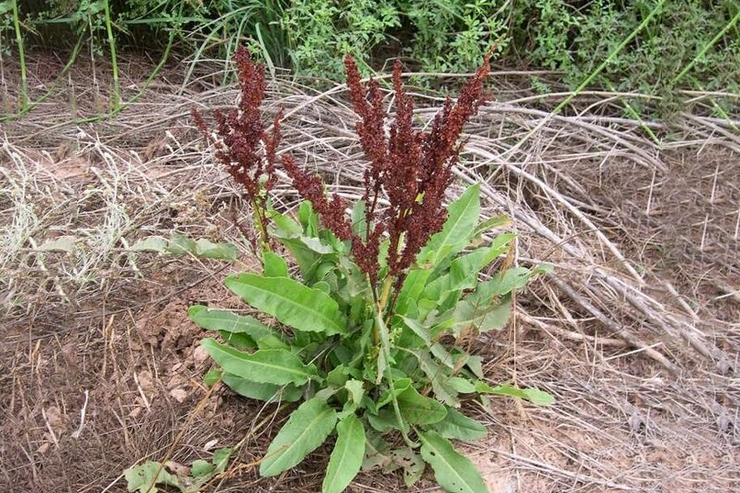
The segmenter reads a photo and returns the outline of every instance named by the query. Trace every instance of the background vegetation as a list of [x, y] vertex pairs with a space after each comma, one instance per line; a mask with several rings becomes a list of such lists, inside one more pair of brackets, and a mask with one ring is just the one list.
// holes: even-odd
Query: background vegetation
[[[239, 43], [247, 42], [273, 72], [286, 67], [298, 75], [341, 81], [343, 54], [353, 55], [365, 73], [384, 68], [388, 57], [404, 56], [408, 66], [426, 72], [472, 72], [492, 43], [497, 45], [497, 63], [510, 67], [551, 70], [556, 77], [534, 80], [538, 90], [549, 93], [552, 81], [564, 81], [572, 91], [587, 81], [589, 87], [618, 92], [638, 92], [662, 97], [662, 108], [676, 109], [679, 89], [738, 94], [740, 77], [740, 4], [733, 0], [520, 0], [166, 0], [6, 0], [0, 3], [0, 43], [5, 56], [23, 48], [65, 48], [74, 54], [88, 46], [95, 54], [110, 57], [115, 66], [116, 48], [149, 49], [156, 46], [168, 57], [173, 47], [196, 62], [209, 55], [228, 61]], [[728, 105], [720, 99], [715, 110], [722, 116]], [[642, 113], [643, 107], [635, 101], [628, 111]]]

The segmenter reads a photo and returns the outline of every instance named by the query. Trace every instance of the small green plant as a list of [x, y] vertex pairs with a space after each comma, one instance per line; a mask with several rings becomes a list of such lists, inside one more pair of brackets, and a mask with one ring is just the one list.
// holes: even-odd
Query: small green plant
[[[345, 58], [349, 93], [358, 118], [357, 131], [370, 164], [365, 172], [365, 196], [351, 207], [340, 196], [327, 194], [320, 178], [301, 169], [288, 153], [277, 159], [281, 114], [275, 116], [271, 133], [263, 125], [259, 109], [265, 90], [264, 69], [254, 65], [244, 48], [236, 56], [242, 95], [239, 109], [226, 115], [216, 112], [216, 137], [212, 137], [201, 114], [193, 112], [198, 127], [217, 149], [216, 157], [245, 188], [253, 206], [263, 272], [234, 274], [224, 280], [227, 287], [273, 322], [199, 305], [191, 307], [188, 315], [201, 327], [219, 332], [223, 342], [207, 337], [201, 343], [220, 368], [216, 376], [240, 395], [265, 401], [299, 403], [272, 442], [259, 465], [262, 476], [274, 476], [294, 467], [332, 435], [337, 435], [322, 487], [324, 493], [342, 492], [362, 468], [401, 469], [409, 486], [418, 480], [429, 463], [440, 486], [451, 492], [487, 492], [486, 484], [472, 462], [457, 451], [450, 440], [474, 440], [487, 434], [484, 425], [460, 412], [463, 402], [490, 394], [520, 397], [541, 405], [552, 401], [546, 392], [507, 385], [490, 385], [484, 380], [482, 357], [468, 353], [460, 343], [480, 332], [502, 329], [510, 316], [512, 293], [544, 268], [505, 267], [496, 261], [509, 252], [514, 235], [506, 232], [486, 243], [482, 234], [507, 222], [499, 216], [480, 223], [479, 185], [472, 186], [446, 208], [443, 203], [462, 144], [458, 139], [465, 123], [488, 98], [482, 86], [489, 70], [487, 57], [454, 104], [448, 99], [426, 133], [412, 128], [413, 102], [402, 87], [400, 62], [394, 67], [395, 119], [388, 125], [379, 83], [372, 80], [365, 88], [354, 60]], [[269, 197], [279, 163], [303, 199], [296, 217], [271, 209]], [[482, 281], [481, 273], [498, 265], [499, 270]], [[282, 257], [283, 251], [291, 254], [297, 269]]]
[[217, 475], [225, 471], [233, 450], [229, 448], [224, 448], [215, 451], [211, 461], [200, 459], [194, 461], [189, 467], [171, 462], [164, 464], [154, 461], [148, 461], [130, 468], [125, 471], [124, 475], [127, 481], [128, 492], [145, 493], [159, 493], [157, 485], [175, 488], [182, 493], [197, 493]]

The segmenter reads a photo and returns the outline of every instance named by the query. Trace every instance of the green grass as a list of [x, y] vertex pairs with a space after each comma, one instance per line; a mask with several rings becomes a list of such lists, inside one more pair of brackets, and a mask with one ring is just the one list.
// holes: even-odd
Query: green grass
[[[273, 76], [286, 67], [320, 85], [341, 79], [343, 54], [353, 54], [365, 76], [386, 65], [386, 58], [402, 55], [408, 68], [421, 72], [456, 73], [471, 71], [494, 43], [500, 64], [552, 70], [552, 76], [541, 79], [543, 85], [560, 80], [567, 83], [575, 95], [586, 88], [659, 96], [659, 103], [648, 105], [642, 99], [622, 100], [624, 115], [641, 120], [670, 116], [684, 109], [683, 90], [740, 93], [740, 7], [730, 2], [710, 7], [700, 0], [669, 2], [662, 0], [596, 0], [583, 4], [570, 0], [474, 1], [408, 0], [353, 0], [343, 3], [332, 0], [215, 0], [206, 3], [192, 0], [54, 0], [21, 4], [16, 0], [0, 1], [0, 39], [4, 53], [17, 57], [21, 65], [20, 96], [16, 116], [22, 115], [40, 101], [29, 100], [26, 54], [29, 48], [52, 45], [71, 52], [70, 63], [86, 49], [94, 59], [106, 59], [112, 70], [111, 103], [99, 118], [114, 116], [131, 101], [121, 100], [118, 59], [121, 49], [158, 46], [163, 56], [151, 75], [153, 79], [174, 51], [187, 57], [186, 84], [203, 61], [223, 60], [225, 70], [238, 45], [246, 44], [265, 64]], [[728, 121], [736, 103], [732, 98], [710, 98], [711, 112]], [[568, 97], [553, 109], [557, 112], [571, 101]]]

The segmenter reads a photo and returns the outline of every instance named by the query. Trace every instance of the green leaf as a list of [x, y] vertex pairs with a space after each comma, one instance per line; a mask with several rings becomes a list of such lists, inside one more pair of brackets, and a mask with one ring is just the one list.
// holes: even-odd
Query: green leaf
[[423, 459], [432, 466], [437, 481], [442, 488], [449, 492], [456, 493], [488, 493], [488, 488], [476, 467], [470, 460], [457, 452], [449, 441], [434, 431], [428, 431], [419, 435], [422, 443], [421, 452]]
[[355, 202], [352, 211], [352, 228], [355, 234], [357, 234], [363, 241], [367, 241], [367, 225], [365, 213], [366, 209], [366, 202], [363, 200], [359, 200]]
[[457, 410], [448, 408], [446, 417], [441, 421], [432, 425], [433, 429], [439, 433], [444, 438], [470, 441], [480, 439], [487, 435], [487, 430], [481, 423], [464, 415]]
[[362, 402], [362, 399], [365, 393], [365, 390], [362, 381], [354, 379], [350, 379], [343, 385], [348, 392], [349, 397], [350, 395], [350, 400], [353, 404], [358, 405]]
[[213, 457], [212, 462], [214, 465], [217, 473], [222, 473], [225, 471], [231, 456], [233, 452], [233, 449], [229, 447], [225, 447], [217, 450], [213, 453]]
[[227, 310], [214, 310], [202, 305], [194, 305], [188, 309], [188, 315], [197, 325], [205, 329], [231, 333], [242, 333], [247, 335], [255, 341], [259, 340], [270, 335], [278, 335], [278, 333], [255, 318], [250, 316], [241, 316]]
[[193, 461], [191, 468], [191, 472], [192, 476], [196, 478], [212, 474], [216, 467], [211, 462], [201, 459]]
[[286, 260], [273, 252], [267, 250], [263, 252], [263, 271], [265, 277], [288, 277], [288, 266]]
[[480, 284], [474, 297], [478, 299], [489, 299], [506, 295], [513, 291], [523, 288], [531, 278], [538, 274], [552, 271], [552, 266], [548, 264], [544, 264], [531, 269], [520, 267], [516, 267], [508, 269], [502, 273], [497, 273], [493, 279]]
[[397, 399], [401, 414], [406, 421], [412, 425], [427, 425], [439, 422], [446, 416], [447, 408], [435, 399], [423, 396], [412, 386], [409, 386], [397, 395]]
[[336, 411], [321, 399], [313, 398], [304, 403], [296, 409], [270, 445], [260, 465], [260, 474], [264, 477], [276, 475], [297, 465], [311, 452], [321, 445], [334, 429], [337, 419]]
[[195, 244], [195, 255], [204, 258], [233, 261], [237, 260], [237, 250], [236, 246], [230, 243], [213, 243], [205, 239], [198, 239]]
[[479, 192], [480, 186], [476, 184], [468, 188], [459, 199], [448, 206], [448, 218], [442, 230], [431, 237], [428, 243], [422, 249], [417, 257], [419, 265], [429, 264], [432, 268], [438, 266], [442, 260], [460, 251], [467, 246], [476, 228], [480, 211]]
[[480, 248], [454, 259], [450, 264], [448, 273], [439, 277], [428, 284], [424, 290], [423, 296], [431, 300], [442, 300], [448, 293], [472, 288], [476, 286], [480, 271], [489, 265], [497, 258], [509, 249], [509, 244], [515, 235], [508, 232], [498, 236], [490, 246]]
[[337, 424], [337, 440], [331, 455], [322, 487], [322, 493], [341, 493], [350, 484], [361, 468], [365, 451], [366, 436], [363, 425], [354, 414], [349, 414]]
[[245, 353], [219, 343], [213, 339], [207, 338], [200, 342], [208, 353], [226, 372], [254, 382], [281, 385], [292, 383], [296, 385], [303, 385], [310, 379], [317, 376], [315, 365], [306, 365], [295, 355], [289, 351], [280, 349], [274, 350], [259, 350], [253, 353]]
[[227, 277], [225, 283], [228, 288], [256, 308], [275, 317], [282, 323], [300, 331], [309, 332], [322, 332], [328, 335], [346, 332], [346, 323], [335, 300], [321, 290], [310, 288], [292, 279], [285, 277], [264, 277], [253, 274], [240, 274]]
[[276, 402], [280, 401], [293, 402], [300, 400], [302, 393], [301, 389], [293, 385], [277, 385], [273, 384], [256, 382], [239, 377], [230, 373], [224, 373], [222, 376], [223, 383], [240, 395], [249, 398], [266, 402]]
[[295, 260], [299, 267], [303, 278], [309, 280], [313, 279], [313, 274], [324, 256], [317, 253], [309, 248], [298, 238], [282, 238], [280, 241], [291, 254]]
[[390, 463], [383, 468], [383, 473], [389, 473], [399, 468], [403, 468], [404, 478], [404, 482], [409, 488], [419, 480], [423, 474], [425, 467], [425, 463], [419, 454], [407, 447], [403, 447], [390, 451]]
[[194, 255], [196, 251], [196, 243], [191, 239], [185, 236], [178, 234], [173, 234], [170, 239], [166, 248], [166, 252], [178, 255], [181, 255], [189, 253]]
[[154, 484], [161, 484], [173, 486], [183, 491], [185, 486], [176, 475], [171, 474], [158, 462], [152, 461], [148, 461], [139, 465], [131, 467], [125, 471], [124, 475], [127, 482], [127, 487], [129, 492], [149, 493], [156, 493], [159, 491]]
[[[458, 392], [453, 385], [450, 384], [447, 368], [442, 367], [424, 350], [413, 351], [418, 359], [420, 367], [431, 383], [434, 394], [439, 401], [451, 407], [459, 407], [459, 401], [457, 396]], [[450, 359], [449, 364], [453, 363]]]
[[461, 301], [451, 310], [440, 317], [442, 321], [438, 324], [437, 329], [447, 329], [457, 337], [465, 331], [471, 329], [483, 332], [494, 330], [499, 330], [505, 327], [509, 319], [511, 312], [511, 304], [508, 300], [498, 303], [490, 303], [487, 305], [480, 306], [470, 300], [466, 297]]
[[69, 253], [74, 253], [77, 249], [76, 242], [77, 238], [73, 236], [62, 236], [56, 239], [46, 242], [37, 247], [39, 251], [63, 251]]
[[554, 397], [550, 394], [544, 391], [540, 390], [536, 388], [525, 388], [524, 391], [527, 396], [527, 399], [533, 404], [542, 406], [547, 405], [552, 405], [555, 401]]
[[511, 219], [507, 215], [503, 214], [501, 215], [494, 216], [484, 221], [477, 225], [473, 235], [475, 238], [487, 232], [492, 229], [511, 225]]
[[204, 375], [203, 380], [204, 385], [209, 388], [216, 384], [216, 383], [220, 381], [223, 375], [223, 371], [219, 369], [211, 369]]
[[163, 253], [167, 250], [168, 241], [164, 238], [160, 236], [152, 236], [139, 241], [132, 245], [129, 249], [136, 251], [154, 251], [159, 253]]
[[479, 356], [468, 356], [467, 360], [466, 360], [465, 364], [470, 370], [477, 378], [482, 379], [483, 377], [482, 358]]
[[306, 236], [302, 236], [300, 240], [307, 248], [316, 253], [324, 255], [334, 253], [333, 247], [322, 243], [320, 239], [316, 237]]
[[490, 394], [524, 399], [529, 401], [536, 405], [549, 405], [554, 403], [554, 398], [548, 393], [535, 388], [528, 388], [522, 389], [518, 387], [504, 384], [492, 387], [482, 381], [475, 382], [476, 392], [483, 394]]
[[399, 293], [396, 305], [396, 313], [400, 315], [409, 315], [408, 311], [410, 306], [415, 306], [425, 288], [427, 281], [432, 273], [432, 269], [415, 269], [410, 271]]
[[289, 216], [277, 212], [273, 210], [269, 211], [270, 219], [277, 229], [273, 233], [280, 238], [288, 238], [300, 236], [303, 230], [300, 224]]
[[310, 201], [304, 200], [299, 206], [298, 216], [302, 226], [303, 226], [305, 234], [313, 237], [318, 236], [319, 230], [319, 218], [314, 210]]

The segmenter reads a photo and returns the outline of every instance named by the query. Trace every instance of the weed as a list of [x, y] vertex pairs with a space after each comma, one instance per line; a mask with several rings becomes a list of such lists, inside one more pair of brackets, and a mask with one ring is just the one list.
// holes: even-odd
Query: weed
[[[294, 467], [332, 435], [337, 436], [321, 490], [327, 493], [343, 491], [362, 468], [402, 469], [408, 486], [417, 481], [429, 463], [440, 486], [451, 492], [486, 492], [485, 483], [471, 461], [456, 451], [450, 440], [473, 440], [487, 434], [483, 425], [459, 411], [464, 401], [492, 394], [514, 396], [545, 404], [552, 398], [542, 391], [504, 385], [492, 386], [484, 381], [481, 357], [467, 353], [458, 342], [481, 332], [503, 329], [511, 312], [511, 294], [544, 268], [500, 267], [494, 276], [481, 281], [481, 272], [509, 252], [515, 235], [505, 232], [486, 245], [481, 234], [506, 221], [500, 217], [479, 223], [479, 186], [472, 186], [446, 208], [443, 203], [462, 144], [459, 139], [464, 124], [488, 98], [482, 86], [489, 70], [488, 58], [462, 89], [456, 104], [448, 99], [426, 133], [412, 128], [413, 102], [402, 86], [400, 61], [394, 66], [395, 118], [388, 124], [379, 83], [372, 80], [364, 87], [354, 59], [345, 60], [350, 97], [359, 119], [356, 129], [369, 163], [364, 175], [364, 197], [350, 207], [341, 196], [327, 194], [322, 179], [303, 170], [287, 153], [279, 161], [303, 200], [296, 217], [272, 209], [266, 197], [275, 174], [277, 145], [280, 138], [279, 118], [268, 135], [259, 119], [265, 68], [255, 67], [244, 48], [237, 53], [242, 99], [238, 110], [217, 117], [216, 137], [211, 137], [202, 115], [194, 113], [196, 122], [209, 141], [217, 145], [216, 155], [252, 199], [258, 231], [269, 231], [269, 238], [260, 236], [262, 272], [227, 276], [225, 285], [254, 308], [277, 321], [271, 326], [253, 317], [199, 305], [190, 308], [189, 315], [201, 327], [219, 332], [224, 342], [209, 337], [201, 343], [221, 369], [207, 379], [219, 378], [241, 396], [272, 402], [283, 401], [299, 403], [272, 442], [259, 466], [262, 476], [274, 476]], [[297, 265], [297, 273], [279, 253], [289, 252]], [[387, 197], [389, 206], [381, 207], [382, 198]]]

